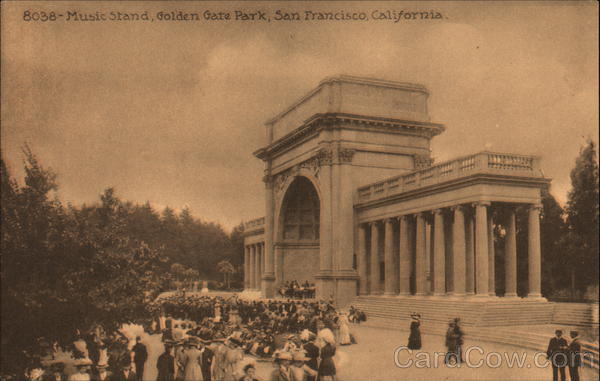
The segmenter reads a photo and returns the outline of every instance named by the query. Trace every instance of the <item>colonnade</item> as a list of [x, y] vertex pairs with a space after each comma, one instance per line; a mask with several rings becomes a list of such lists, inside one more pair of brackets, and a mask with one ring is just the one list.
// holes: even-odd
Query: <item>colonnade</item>
[[261, 290], [261, 282], [262, 276], [265, 270], [265, 245], [263, 241], [255, 244], [245, 245], [244, 262], [244, 288], [247, 290]]
[[[359, 225], [357, 265], [360, 278], [359, 293], [363, 295], [436, 296], [458, 296], [488, 297], [496, 295], [494, 232], [490, 202], [477, 202], [374, 221]], [[528, 297], [541, 297], [541, 258], [539, 217], [541, 205], [528, 204]], [[505, 297], [517, 297], [516, 205], [503, 205], [507, 210], [507, 221], [502, 221], [505, 227]]]

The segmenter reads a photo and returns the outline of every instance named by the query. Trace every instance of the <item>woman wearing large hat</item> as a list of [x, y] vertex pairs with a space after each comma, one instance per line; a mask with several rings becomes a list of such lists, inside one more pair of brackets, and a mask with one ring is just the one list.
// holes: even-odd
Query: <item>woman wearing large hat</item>
[[417, 313], [412, 313], [411, 315], [410, 334], [408, 339], [408, 343], [407, 347], [413, 350], [417, 350], [421, 349], [421, 344], [420, 323], [421, 315]]
[[292, 364], [290, 368], [290, 371], [293, 381], [305, 381], [309, 379], [313, 379], [317, 376], [318, 372], [310, 368], [306, 363], [311, 358], [306, 357], [304, 351], [300, 350], [292, 352]]
[[202, 381], [203, 379], [200, 365], [200, 361], [202, 353], [199, 349], [200, 343], [197, 338], [191, 337], [188, 341], [188, 345], [189, 349], [186, 350], [183, 363], [184, 363], [184, 381]]
[[335, 338], [333, 333], [330, 329], [326, 328], [319, 331], [318, 337], [323, 344], [320, 350], [320, 356], [321, 360], [318, 371], [319, 380], [324, 381], [334, 381], [336, 373], [336, 369], [335, 364], [333, 358], [336, 352], [335, 342]]

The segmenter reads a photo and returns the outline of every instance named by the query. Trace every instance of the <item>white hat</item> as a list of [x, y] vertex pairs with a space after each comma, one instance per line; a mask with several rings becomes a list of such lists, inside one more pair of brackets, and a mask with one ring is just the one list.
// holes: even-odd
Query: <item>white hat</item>
[[320, 330], [318, 336], [321, 339], [330, 344], [335, 344], [335, 337], [333, 333], [330, 329], [326, 328]]

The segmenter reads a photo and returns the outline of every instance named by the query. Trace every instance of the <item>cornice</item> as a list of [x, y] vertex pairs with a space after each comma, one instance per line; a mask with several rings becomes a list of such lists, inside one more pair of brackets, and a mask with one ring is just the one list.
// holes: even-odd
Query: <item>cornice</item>
[[515, 185], [538, 188], [547, 186], [551, 183], [551, 179], [547, 178], [531, 177], [515, 177], [502, 175], [480, 174], [475, 174], [470, 176], [452, 180], [396, 194], [387, 197], [355, 204], [354, 208], [360, 210], [389, 205], [408, 200], [418, 198], [448, 190], [458, 189], [467, 186], [480, 184], [503, 185]]
[[[429, 138], [429, 139], [443, 132], [446, 128], [443, 124], [386, 118], [343, 113], [319, 113], [306, 120], [300, 127], [282, 137], [269, 145], [254, 152], [253, 155], [262, 160], [266, 160], [289, 148], [290, 148], [315, 135], [323, 129], [351, 129], [359, 127], [364, 130], [375, 131], [405, 135], [414, 135]], [[347, 122], [349, 125], [343, 126], [341, 125]]]

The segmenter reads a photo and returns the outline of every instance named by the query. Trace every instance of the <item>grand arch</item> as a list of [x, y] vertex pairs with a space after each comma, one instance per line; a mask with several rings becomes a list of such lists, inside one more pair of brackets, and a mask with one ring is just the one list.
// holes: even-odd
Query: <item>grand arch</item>
[[296, 280], [300, 282], [308, 281], [313, 284], [319, 269], [320, 206], [320, 198], [314, 183], [306, 177], [298, 175], [291, 177], [289, 183], [282, 192], [281, 200], [279, 204], [275, 229], [276, 233], [274, 245], [275, 275], [275, 283], [281, 284], [287, 281]]

